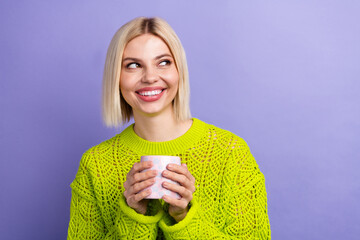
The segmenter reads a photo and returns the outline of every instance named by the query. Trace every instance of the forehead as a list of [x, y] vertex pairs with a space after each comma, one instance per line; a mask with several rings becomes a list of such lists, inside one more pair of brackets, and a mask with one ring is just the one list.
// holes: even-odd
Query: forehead
[[123, 58], [128, 57], [134, 57], [138, 58], [145, 57], [143, 58], [150, 57], [155, 57], [162, 54], [168, 54], [172, 55], [170, 50], [167, 45], [161, 38], [151, 34], [144, 34], [134, 38], [134, 39], [128, 42], [124, 50]]

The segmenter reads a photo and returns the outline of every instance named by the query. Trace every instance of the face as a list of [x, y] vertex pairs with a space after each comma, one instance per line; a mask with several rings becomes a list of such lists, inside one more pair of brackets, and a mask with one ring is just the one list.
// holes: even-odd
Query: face
[[139, 114], [152, 116], [166, 112], [172, 112], [172, 102], [178, 90], [179, 75], [172, 55], [168, 47], [162, 39], [151, 34], [144, 34], [133, 39], [127, 44], [124, 50], [120, 80], [120, 89], [123, 96], [126, 101], [132, 108], [135, 117]]

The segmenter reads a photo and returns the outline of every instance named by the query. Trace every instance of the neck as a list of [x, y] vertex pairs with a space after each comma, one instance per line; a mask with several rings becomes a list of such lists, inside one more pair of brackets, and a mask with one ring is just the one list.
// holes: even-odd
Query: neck
[[134, 129], [135, 133], [140, 137], [146, 140], [153, 142], [160, 142], [169, 141], [177, 138], [181, 136], [191, 127], [192, 121], [191, 119], [184, 121], [177, 121], [175, 117], [172, 109], [168, 113], [164, 113], [157, 115], [150, 116], [146, 115], [138, 114], [134, 111], [134, 118], [135, 122]]

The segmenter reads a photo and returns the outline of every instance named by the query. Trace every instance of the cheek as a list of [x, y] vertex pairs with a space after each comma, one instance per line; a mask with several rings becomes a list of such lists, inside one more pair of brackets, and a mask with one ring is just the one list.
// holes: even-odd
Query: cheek
[[124, 74], [122, 73], [120, 77], [120, 89], [123, 93], [123, 94], [127, 91], [131, 89], [131, 77], [127, 75], [129, 74], [124, 73]]
[[128, 82], [126, 81], [121, 81], [120, 79], [120, 91], [122, 96], [127, 104], [132, 105], [131, 88], [128, 84]]
[[173, 100], [174, 99], [178, 91], [179, 87], [179, 78], [177, 74], [176, 75], [172, 75], [172, 76], [173, 77], [168, 79], [172, 79], [168, 81], [168, 86], [170, 87], [169, 90], [169, 98], [170, 96]]
[[171, 71], [173, 72], [169, 72], [166, 74], [166, 78], [167, 80], [169, 85], [171, 85], [171, 87], [177, 87], [178, 85], [179, 80], [179, 76], [177, 72], [178, 71]]

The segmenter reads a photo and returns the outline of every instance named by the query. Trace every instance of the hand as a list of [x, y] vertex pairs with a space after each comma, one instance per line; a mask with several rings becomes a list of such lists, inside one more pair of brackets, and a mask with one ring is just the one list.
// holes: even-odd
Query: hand
[[175, 184], [167, 182], [163, 182], [163, 187], [179, 194], [181, 197], [180, 199], [176, 199], [166, 195], [163, 196], [163, 200], [169, 204], [169, 215], [171, 216], [178, 222], [184, 219], [187, 214], [188, 210], [188, 203], [192, 200], [193, 196], [192, 196], [195, 191], [195, 178], [192, 176], [187, 167], [185, 163], [180, 166], [175, 164], [169, 164], [167, 167], [168, 170], [163, 171], [162, 175], [167, 178], [174, 181], [179, 183], [180, 185]]
[[147, 206], [149, 199], [143, 199], [151, 194], [151, 190], [141, 191], [148, 187], [149, 187], [155, 183], [155, 177], [158, 171], [154, 170], [149, 170], [145, 172], [140, 172], [144, 170], [151, 168], [153, 164], [152, 162], [136, 162], [133, 166], [127, 175], [127, 179], [124, 183], [124, 189], [125, 187], [124, 195], [126, 199], [127, 204], [137, 212], [145, 215], [147, 208]]

